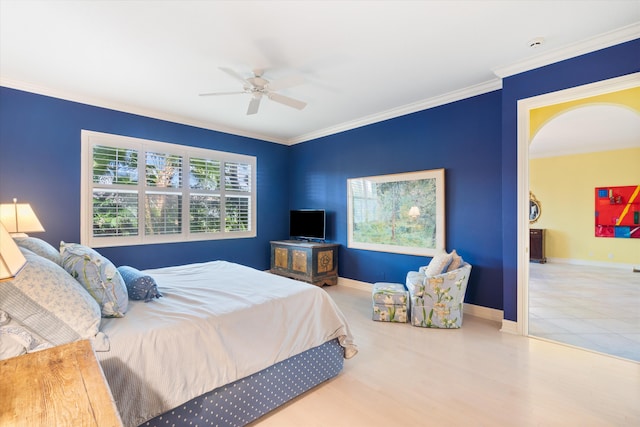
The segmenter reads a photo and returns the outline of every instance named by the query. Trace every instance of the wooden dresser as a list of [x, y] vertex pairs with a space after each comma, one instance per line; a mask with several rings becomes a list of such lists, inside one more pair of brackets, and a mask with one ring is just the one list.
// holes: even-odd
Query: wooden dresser
[[540, 263], [546, 263], [546, 260], [544, 248], [544, 229], [530, 229], [530, 261]]
[[93, 426], [100, 427], [123, 426], [103, 373], [89, 341], [83, 340], [28, 354], [0, 361], [0, 426], [19, 426], [32, 427], [36, 426], [77, 427]]
[[338, 252], [339, 244], [309, 242], [292, 240], [271, 241], [271, 273], [280, 275], [314, 284], [318, 286], [329, 285], [336, 285], [338, 277]]

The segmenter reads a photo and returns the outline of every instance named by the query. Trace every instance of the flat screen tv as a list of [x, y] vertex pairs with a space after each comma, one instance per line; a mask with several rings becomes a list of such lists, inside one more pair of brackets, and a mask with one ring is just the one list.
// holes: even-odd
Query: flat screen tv
[[311, 240], [325, 240], [325, 211], [318, 209], [303, 209], [299, 210], [290, 210], [290, 236], [292, 239]]

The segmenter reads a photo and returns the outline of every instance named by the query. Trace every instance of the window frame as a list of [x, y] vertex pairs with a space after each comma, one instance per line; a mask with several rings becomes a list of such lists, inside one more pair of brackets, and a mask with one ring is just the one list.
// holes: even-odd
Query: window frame
[[[91, 247], [110, 247], [224, 239], [255, 238], [257, 234], [257, 158], [253, 156], [130, 137], [85, 130], [81, 130], [81, 243]], [[111, 148], [138, 150], [138, 182], [133, 186], [123, 186], [113, 185], [113, 190], [134, 191], [138, 196], [138, 234], [134, 236], [94, 236], [93, 231], [93, 188], [105, 188], [102, 184], [93, 182], [93, 150], [94, 146], [105, 146]], [[173, 234], [157, 234], [147, 235], [145, 231], [144, 216], [139, 214], [145, 210], [146, 194], [157, 191], [170, 193], [180, 193], [182, 198], [181, 213], [181, 232]], [[147, 186], [145, 167], [146, 152], [175, 155], [182, 157], [182, 174], [180, 187], [164, 188]], [[190, 215], [191, 195], [201, 195], [205, 193], [220, 196], [220, 231], [212, 232], [190, 232]], [[220, 181], [217, 190], [190, 189], [189, 164], [191, 158], [220, 161]], [[245, 197], [249, 200], [248, 231], [225, 231], [225, 222], [226, 218], [225, 203], [227, 197]], [[227, 189], [225, 183], [225, 163], [237, 163], [250, 165], [250, 191], [235, 191]]]

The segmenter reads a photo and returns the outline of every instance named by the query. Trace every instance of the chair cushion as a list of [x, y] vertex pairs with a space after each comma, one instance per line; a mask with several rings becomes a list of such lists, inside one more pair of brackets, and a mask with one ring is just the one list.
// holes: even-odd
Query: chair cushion
[[410, 271], [407, 275], [406, 280], [406, 287], [411, 296], [422, 296], [424, 292], [424, 281], [426, 277], [423, 273], [414, 271]]

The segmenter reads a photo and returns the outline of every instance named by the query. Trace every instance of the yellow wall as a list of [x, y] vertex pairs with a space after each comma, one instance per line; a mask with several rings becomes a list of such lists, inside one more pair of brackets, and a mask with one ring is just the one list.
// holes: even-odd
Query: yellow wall
[[546, 124], [558, 116], [570, 110], [588, 105], [610, 105], [623, 106], [640, 113], [640, 86], [619, 91], [607, 93], [599, 95], [551, 105], [530, 110], [530, 127], [529, 131], [531, 141], [536, 133]]
[[560, 258], [601, 263], [605, 262], [640, 265], [640, 239], [610, 238], [595, 238], [594, 233], [595, 220], [594, 215], [595, 208], [594, 193], [596, 187], [615, 186], [640, 185], [640, 147], [619, 150], [535, 159], [530, 159], [530, 190], [541, 203], [542, 213], [539, 220], [530, 228], [545, 228], [545, 255], [549, 258]]

